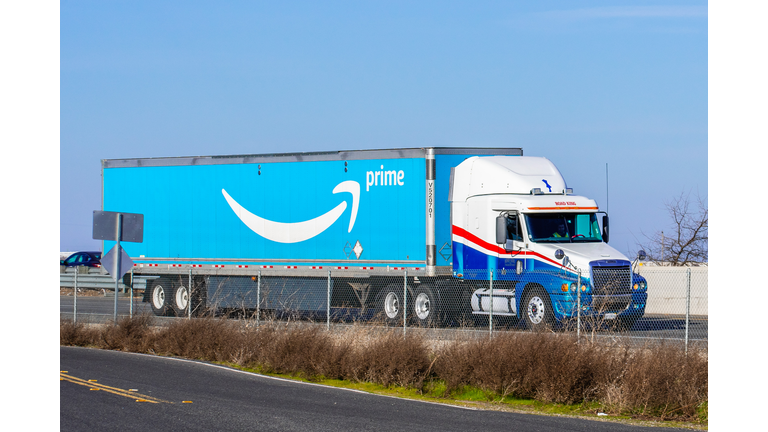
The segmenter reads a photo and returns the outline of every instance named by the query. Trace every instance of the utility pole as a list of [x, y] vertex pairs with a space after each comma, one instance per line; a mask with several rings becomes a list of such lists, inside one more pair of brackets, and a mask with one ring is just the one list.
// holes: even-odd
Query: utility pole
[[606, 212], [609, 212], [609, 198], [608, 179], [608, 163], [606, 163]]

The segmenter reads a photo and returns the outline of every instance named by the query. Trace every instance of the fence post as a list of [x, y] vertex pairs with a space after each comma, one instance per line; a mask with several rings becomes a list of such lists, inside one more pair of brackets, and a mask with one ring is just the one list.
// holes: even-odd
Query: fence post
[[407, 270], [404, 270], [404, 284], [403, 307], [403, 334], [404, 338], [406, 336], [407, 318]]
[[489, 279], [489, 296], [490, 300], [489, 317], [489, 338], [491, 338], [493, 334], [493, 302], [494, 304], [493, 295], [493, 271], [491, 268]]
[[78, 282], [77, 277], [77, 266], [74, 267], [74, 271], [75, 269], [74, 276], [74, 316], [73, 321], [76, 325], [77, 317], [77, 293], [78, 289], [77, 282]]
[[188, 319], [191, 319], [192, 309], [192, 289], [193, 281], [192, 268], [190, 265], [189, 272], [188, 293]]
[[327, 290], [327, 321], [326, 325], [328, 332], [330, 329], [330, 311], [331, 305], [330, 307], [331, 291], [331, 272], [329, 269], [328, 273]]
[[133, 317], [133, 301], [134, 297], [133, 293], [134, 275], [133, 268], [131, 268], [130, 273], [130, 280], [129, 301], [129, 314], [132, 319]]
[[686, 309], [685, 332], [685, 354], [687, 355], [688, 350], [689, 330], [690, 301], [691, 285], [691, 269], [690, 266], [687, 270], [687, 282], [686, 305]]
[[257, 306], [256, 311], [257, 323], [257, 327], [261, 326], [260, 325], [260, 297], [261, 275], [261, 270], [258, 271], [257, 284]]
[[577, 342], [580, 342], [580, 337], [581, 315], [581, 268], [578, 272], [577, 289]]
[[119, 285], [121, 277], [121, 265], [120, 261], [121, 255], [121, 248], [120, 241], [122, 237], [122, 228], [123, 214], [117, 213], [116, 237], [114, 264], [115, 277], [114, 294], [114, 302], [113, 323], [114, 327], [118, 324], [117, 320], [118, 310], [118, 297]]

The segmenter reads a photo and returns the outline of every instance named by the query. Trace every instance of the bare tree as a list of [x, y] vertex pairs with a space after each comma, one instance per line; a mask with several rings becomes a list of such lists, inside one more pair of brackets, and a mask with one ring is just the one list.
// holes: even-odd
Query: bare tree
[[698, 193], [692, 198], [690, 193], [681, 193], [680, 195], [664, 204], [672, 221], [672, 229], [666, 231], [657, 231], [651, 236], [644, 235], [647, 241], [641, 245], [648, 255], [650, 260], [660, 263], [668, 263], [673, 266], [681, 266], [704, 263], [708, 262], [708, 209], [706, 199], [701, 197]]

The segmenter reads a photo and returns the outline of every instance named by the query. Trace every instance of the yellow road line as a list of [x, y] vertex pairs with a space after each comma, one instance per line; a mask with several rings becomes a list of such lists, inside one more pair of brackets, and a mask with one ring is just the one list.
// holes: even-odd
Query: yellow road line
[[161, 403], [173, 403], [164, 400], [141, 394], [136, 392], [108, 386], [96, 382], [96, 380], [85, 380], [80, 378], [74, 377], [62, 372], [60, 375], [60, 380], [62, 380], [89, 387], [90, 390], [102, 390], [114, 394], [130, 398], [135, 400], [138, 402]]

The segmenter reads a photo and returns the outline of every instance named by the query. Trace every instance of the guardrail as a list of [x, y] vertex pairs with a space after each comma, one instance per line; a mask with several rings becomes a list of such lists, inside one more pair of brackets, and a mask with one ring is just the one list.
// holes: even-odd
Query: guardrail
[[[85, 273], [86, 268], [80, 267], [79, 272], [73, 268], [69, 268], [60, 273], [60, 287], [67, 288], [89, 289], [114, 291], [115, 287], [115, 282], [110, 275], [102, 272], [101, 269], [89, 269]], [[156, 276], [134, 276], [130, 274], [127, 279], [133, 286], [133, 290], [146, 290], [148, 281], [156, 278]], [[118, 291], [127, 292], [131, 286], [126, 286], [121, 279], [118, 285]]]

